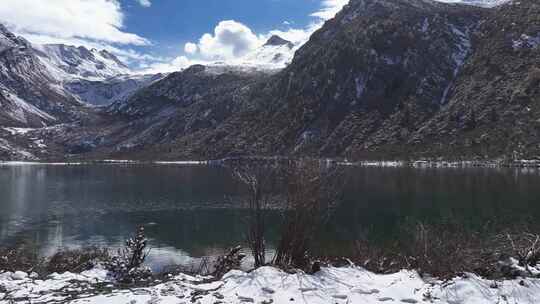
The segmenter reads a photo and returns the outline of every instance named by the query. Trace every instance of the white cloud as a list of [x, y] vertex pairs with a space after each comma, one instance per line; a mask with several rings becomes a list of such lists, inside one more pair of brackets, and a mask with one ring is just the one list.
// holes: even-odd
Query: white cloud
[[121, 44], [145, 45], [150, 43], [144, 38], [122, 30], [124, 17], [119, 3], [115, 0], [49, 0], [45, 1], [27, 0], [16, 0], [0, 6], [0, 18], [7, 26], [18, 34], [25, 36], [31, 35], [36, 36], [50, 37], [60, 39], [79, 39]]
[[[286, 21], [281, 25], [284, 29], [270, 31], [266, 33], [254, 33], [247, 25], [231, 20], [219, 22], [213, 33], [203, 34], [197, 43], [189, 42], [184, 45], [184, 55], [174, 58], [164, 58], [138, 52], [125, 45], [150, 45], [148, 40], [123, 28], [125, 18], [119, 0], [13, 0], [7, 5], [0, 5], [0, 21], [17, 34], [23, 36], [34, 43], [60, 43], [108, 50], [126, 63], [139, 66], [146, 71], [175, 71], [197, 63], [204, 64], [218, 60], [228, 62], [241, 62], [242, 58], [256, 50], [272, 35], [277, 35], [296, 44], [294, 51], [307, 41], [313, 32], [320, 28], [325, 20], [332, 18], [349, 0], [322, 0], [321, 9], [311, 15], [315, 20], [304, 28], [293, 28], [294, 21]], [[152, 5], [152, 0], [136, 0], [141, 6], [148, 7]]]
[[[205, 59], [216, 60], [223, 60], [241, 57], [248, 53], [250, 51], [261, 45], [260, 38], [255, 35], [250, 28], [243, 24], [232, 20], [228, 20], [222, 21], [215, 27], [213, 34], [209, 33], [204, 34], [196, 45], [200, 55]], [[189, 50], [193, 50], [193, 43], [188, 43], [186, 46], [190, 45]]]
[[189, 54], [194, 54], [198, 51], [198, 47], [197, 44], [189, 42], [187, 43], [186, 43], [184, 47], [184, 51]]
[[349, 3], [349, 0], [323, 0], [322, 3], [322, 8], [318, 11], [312, 14], [311, 15], [311, 16], [323, 19], [323, 20], [327, 20], [333, 18], [345, 5]]
[[289, 28], [282, 30], [272, 30], [266, 33], [256, 35], [250, 28], [243, 24], [233, 20], [221, 21], [216, 27], [213, 34], [207, 33], [200, 38], [198, 43], [188, 42], [184, 48], [185, 53], [190, 56], [197, 56], [204, 60], [233, 60], [241, 58], [259, 47], [272, 35], [278, 35], [283, 38], [290, 41], [297, 47], [307, 42], [310, 36], [324, 24], [324, 21], [334, 17], [350, 0], [323, 0], [319, 10], [310, 15], [316, 19], [304, 28], [293, 28], [289, 26], [293, 23], [288, 21], [282, 23]]
[[[145, 63], [140, 66], [142, 73], [172, 72], [184, 69], [194, 64], [207, 64], [218, 61], [223, 61], [230, 64], [251, 64], [255, 66], [261, 63], [251, 61], [254, 54], [258, 54], [255, 51], [273, 35], [278, 35], [283, 38], [292, 42], [295, 46], [291, 52], [295, 51], [308, 40], [310, 36], [324, 24], [324, 21], [334, 17], [350, 0], [323, 0], [321, 4], [321, 9], [311, 14], [315, 20], [303, 28], [293, 28], [294, 21], [287, 21], [282, 24], [287, 29], [276, 30], [272, 30], [266, 33], [258, 34], [253, 32], [248, 26], [233, 20], [222, 21], [215, 28], [213, 32], [202, 35], [197, 43], [189, 42], [184, 45], [184, 51], [187, 56], [180, 56], [171, 61], [167, 62], [161, 61], [157, 63], [149, 64]], [[245, 61], [247, 56], [251, 60]]]
[[138, 73], [141, 74], [169, 73], [182, 70], [194, 64], [203, 63], [203, 62], [191, 60], [184, 56], [179, 56], [169, 62], [162, 62], [146, 64], [141, 64]]
[[137, 0], [140, 5], [144, 7], [150, 7], [152, 4], [150, 0]]

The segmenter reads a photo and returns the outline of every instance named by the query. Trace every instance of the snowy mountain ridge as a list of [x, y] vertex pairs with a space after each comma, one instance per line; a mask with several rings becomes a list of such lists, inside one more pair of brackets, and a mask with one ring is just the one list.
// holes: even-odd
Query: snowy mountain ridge
[[115, 56], [105, 50], [88, 49], [83, 46], [76, 47], [59, 44], [48, 44], [44, 45], [34, 45], [40, 60], [57, 80], [64, 81], [79, 78], [90, 80], [102, 80], [111, 77], [124, 74], [130, 74], [131, 70]]
[[206, 72], [212, 73], [217, 75], [230, 72], [251, 73], [263, 72], [268, 73], [275, 73], [287, 67], [288, 64], [292, 62], [295, 52], [303, 45], [295, 45], [291, 42], [273, 34], [266, 43], [250, 52], [240, 58], [225, 61], [205, 62], [200, 64], [207, 67]]

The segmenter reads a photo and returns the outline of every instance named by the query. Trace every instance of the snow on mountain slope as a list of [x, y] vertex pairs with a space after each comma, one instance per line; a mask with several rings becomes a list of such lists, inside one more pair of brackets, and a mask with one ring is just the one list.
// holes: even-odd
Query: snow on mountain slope
[[71, 121], [77, 119], [84, 111], [82, 105], [68, 92], [62, 87], [62, 82], [53, 75], [48, 66], [44, 64], [37, 54], [38, 52], [30, 42], [21, 37], [16, 36], [0, 24], [0, 103], [2, 107], [0, 114], [0, 126], [39, 127], [63, 121]]
[[40, 60], [58, 80], [69, 80], [79, 78], [90, 80], [100, 80], [118, 75], [130, 73], [130, 69], [112, 54], [104, 50], [99, 51], [95, 49], [89, 50], [82, 46], [77, 47], [58, 44], [49, 44], [47, 45], [34, 45], [37, 51], [37, 54]]
[[148, 75], [121, 75], [108, 78], [102, 81], [93, 81], [84, 79], [80, 79], [64, 84], [64, 86], [68, 91], [76, 96], [82, 101], [94, 105], [108, 105], [113, 103], [127, 100], [131, 96], [138, 90], [151, 84], [154, 82], [159, 80], [167, 75], [164, 74]]
[[105, 50], [88, 49], [82, 46], [77, 47], [59, 44], [50, 44], [42, 45], [30, 43], [22, 37], [17, 36], [0, 24], [0, 99], [4, 110], [0, 115], [0, 126], [27, 126], [38, 127], [77, 118], [83, 111], [87, 104], [94, 105], [107, 105], [113, 102], [126, 99], [139, 89], [163, 77], [163, 75], [136, 75], [122, 62], [115, 56]]
[[266, 66], [278, 68], [283, 68], [292, 61], [296, 47], [290, 42], [281, 38], [281, 37], [275, 35], [270, 38], [264, 45], [252, 52], [243, 57], [239, 63], [258, 64], [262, 66]]
[[6, 90], [0, 89], [0, 103], [2, 106], [3, 115], [7, 115], [14, 120], [18, 121], [24, 124], [28, 124], [31, 119], [38, 118], [45, 121], [52, 122], [56, 120], [55, 118], [15, 95], [11, 93]]
[[1, 23], [0, 26], [0, 53], [1, 53], [8, 49], [15, 47], [22, 42], [22, 39], [21, 39], [17, 37], [6, 29]]
[[462, 4], [471, 5], [490, 8], [493, 7], [501, 5], [511, 1], [513, 0], [434, 0], [437, 1], [447, 3], [451, 3]]
[[229, 72], [253, 73], [260, 72], [276, 72], [286, 67], [292, 60], [297, 49], [301, 47], [301, 45], [295, 45], [291, 42], [284, 39], [276, 35], [274, 35], [263, 45], [240, 58], [226, 61], [207, 62], [201, 63], [207, 67], [207, 72], [215, 74], [221, 74]]

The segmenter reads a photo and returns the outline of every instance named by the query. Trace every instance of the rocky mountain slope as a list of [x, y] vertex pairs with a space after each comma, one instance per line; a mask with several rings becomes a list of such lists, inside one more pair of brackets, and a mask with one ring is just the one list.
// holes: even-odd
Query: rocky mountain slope
[[[92, 158], [108, 157], [177, 159], [186, 158], [217, 158], [235, 155], [304, 155], [376, 159], [437, 157], [452, 158], [486, 158], [513, 157], [534, 158], [540, 156], [540, 4], [533, 0], [516, 1], [492, 8], [418, 0], [352, 0], [339, 14], [315, 33], [306, 44], [297, 50], [290, 64], [280, 71], [265, 72], [228, 66], [195, 66], [154, 81], [98, 112], [99, 119], [83, 123], [78, 128], [56, 128], [46, 134], [55, 134], [47, 144], [66, 156]], [[291, 49], [291, 44], [274, 36], [265, 47]], [[494, 2], [483, 1], [482, 6], [490, 7]]]
[[61, 122], [80, 119], [82, 112], [80, 103], [63, 89], [60, 81], [53, 76], [41, 61], [30, 43], [20, 37], [17, 37], [7, 30], [4, 26], [0, 25], [0, 103], [2, 107], [0, 114], [0, 126], [16, 126], [39, 127]]
[[118, 101], [126, 100], [136, 91], [163, 77], [163, 74], [149, 75], [132, 74], [132, 70], [114, 55], [105, 50], [88, 49], [82, 46], [77, 47], [58, 44], [48, 44], [46, 45], [33, 45], [37, 55], [52, 77], [62, 83], [63, 88], [80, 101], [92, 105], [108, 105]]
[[[278, 74], [255, 82], [244, 94], [246, 105], [211, 127], [184, 132], [166, 133], [169, 139], [146, 149], [143, 143], [133, 152], [159, 151], [176, 158], [193, 156], [218, 157], [237, 154], [343, 156], [356, 158], [445, 157], [487, 158], [500, 157], [535, 157], [540, 154], [538, 143], [538, 67], [539, 3], [529, 0], [516, 2], [490, 9], [420, 0], [353, 0], [344, 10], [313, 35], [308, 43], [298, 50], [291, 64]], [[183, 84], [172, 81], [170, 88]]]
[[[446, 100], [449, 89], [471, 49], [471, 33], [488, 12], [478, 8], [443, 4], [429, 1], [381, 0], [354, 0], [337, 16], [312, 36], [309, 42], [297, 51], [293, 61], [286, 69], [266, 80], [257, 81], [253, 89], [245, 93], [250, 103], [212, 128], [202, 131], [177, 134], [176, 139], [163, 144], [165, 150], [186, 153], [181, 147], [187, 145], [194, 154], [209, 157], [236, 154], [304, 154], [329, 156], [358, 154], [374, 146], [384, 146], [401, 141], [436, 113]], [[171, 88], [180, 83], [172, 83]]]
[[135, 91], [164, 76], [162, 75], [119, 75], [129, 72], [128, 68], [113, 55], [105, 51], [89, 50], [85, 48], [60, 45], [34, 45], [10, 32], [7, 28], [0, 24], [0, 159], [36, 159], [35, 154], [47, 154], [62, 155], [63, 147], [56, 151], [43, 143], [42, 134], [33, 135], [26, 130], [19, 131], [15, 128], [35, 128], [44, 133], [51, 132], [64, 124], [74, 124], [83, 125], [100, 121], [99, 113], [87, 104], [106, 104], [126, 99]]
[[540, 2], [527, 0], [514, 2], [496, 9], [478, 28], [473, 37], [474, 50], [468, 58], [459, 76], [451, 86], [448, 101], [440, 110], [409, 138], [409, 142], [418, 143], [422, 149], [433, 154], [448, 153], [486, 155], [493, 157], [501, 155], [517, 158], [533, 158], [540, 157]]

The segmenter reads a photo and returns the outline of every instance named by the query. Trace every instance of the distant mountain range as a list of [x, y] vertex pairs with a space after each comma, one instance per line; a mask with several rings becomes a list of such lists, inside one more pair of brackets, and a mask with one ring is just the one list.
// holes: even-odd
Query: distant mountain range
[[328, 21], [301, 48], [276, 35], [259, 49], [236, 62], [196, 65], [184, 70], [166, 75], [133, 75], [122, 62], [108, 52], [58, 45], [34, 46], [0, 27], [0, 159], [98, 159], [105, 158], [160, 159], [216, 158], [245, 155], [303, 155], [359, 159], [448, 158], [487, 159], [505, 157], [540, 158], [540, 4], [535, 0], [508, 1], [462, 0], [461, 4], [436, 2], [428, 0], [351, 0], [335, 18]]

